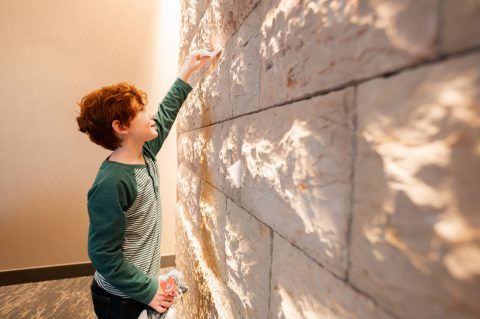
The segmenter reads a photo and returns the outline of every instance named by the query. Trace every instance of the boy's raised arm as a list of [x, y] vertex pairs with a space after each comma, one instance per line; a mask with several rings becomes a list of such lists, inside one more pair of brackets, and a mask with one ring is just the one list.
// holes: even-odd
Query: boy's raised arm
[[192, 88], [190, 85], [178, 77], [160, 104], [154, 120], [157, 128], [158, 136], [153, 140], [146, 143], [150, 148], [154, 154], [157, 154], [166, 139], [175, 120], [179, 110]]
[[184, 82], [189, 83], [189, 80], [192, 74], [202, 67], [206, 60], [207, 60], [211, 57], [210, 55], [206, 55], [203, 53], [201, 53], [205, 50], [199, 50], [191, 52], [185, 63], [178, 73], [178, 78], [182, 79]]
[[191, 75], [201, 67], [210, 56], [203, 55], [198, 51], [194, 51], [190, 55], [186, 62], [179, 72], [178, 77], [160, 104], [155, 119], [158, 133], [158, 137], [151, 141], [147, 142], [147, 144], [155, 155], [158, 153], [168, 135], [180, 108], [186, 99], [192, 88], [188, 82]]

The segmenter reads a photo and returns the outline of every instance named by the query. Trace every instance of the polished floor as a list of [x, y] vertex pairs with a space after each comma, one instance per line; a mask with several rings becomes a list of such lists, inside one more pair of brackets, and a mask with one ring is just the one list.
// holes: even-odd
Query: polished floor
[[95, 319], [96, 317], [94, 313], [90, 295], [90, 284], [93, 276], [83, 277], [23, 284], [0, 287], [0, 318], [4, 319], [23, 318], [33, 319], [54, 318], [62, 319], [71, 318], [76, 318]]
[[[47, 318], [62, 319], [72, 319], [76, 318], [87, 319], [95, 319], [90, 293], [90, 285], [92, 280], [92, 276], [68, 279], [56, 280], [15, 285], [5, 286], [0, 286], [0, 319], [43, 319]], [[167, 272], [172, 268], [162, 268], [161, 272], [162, 274]]]

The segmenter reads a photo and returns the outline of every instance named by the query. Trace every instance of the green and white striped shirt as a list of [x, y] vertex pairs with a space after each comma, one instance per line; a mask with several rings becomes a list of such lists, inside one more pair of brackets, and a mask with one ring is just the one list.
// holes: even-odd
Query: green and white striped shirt
[[143, 149], [145, 164], [127, 164], [106, 160], [102, 163], [94, 183], [88, 194], [88, 209], [90, 221], [88, 243], [88, 250], [89, 256], [96, 271], [94, 276], [100, 286], [111, 293], [126, 298], [132, 298], [146, 304], [152, 300], [158, 288], [157, 274], [160, 268], [160, 242], [162, 231], [162, 211], [160, 199], [159, 174], [155, 157], [164, 142], [181, 106], [192, 89], [190, 85], [178, 78], [173, 85], [160, 105], [155, 120], [159, 137], [145, 143]]

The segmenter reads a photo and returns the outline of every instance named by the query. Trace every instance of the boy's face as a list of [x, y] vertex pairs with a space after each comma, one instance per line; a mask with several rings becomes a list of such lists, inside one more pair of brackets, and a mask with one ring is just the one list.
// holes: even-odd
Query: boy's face
[[154, 120], [154, 114], [150, 114], [145, 106], [141, 106], [135, 99], [132, 99], [131, 106], [136, 109], [139, 110], [137, 114], [130, 123], [128, 129], [130, 137], [143, 143], [144, 142], [149, 141], [157, 137], [158, 134]]

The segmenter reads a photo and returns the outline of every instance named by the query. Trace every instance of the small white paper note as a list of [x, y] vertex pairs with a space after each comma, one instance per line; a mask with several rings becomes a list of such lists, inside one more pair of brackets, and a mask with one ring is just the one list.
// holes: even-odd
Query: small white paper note
[[216, 43], [213, 51], [209, 51], [205, 49], [199, 50], [199, 52], [202, 56], [206, 56], [213, 57], [217, 56], [223, 48], [222, 47], [219, 43]]
[[227, 169], [229, 175], [233, 182], [234, 186], [238, 188], [241, 186], [241, 182], [243, 173], [243, 167], [241, 161], [242, 160], [239, 160], [237, 161]]

